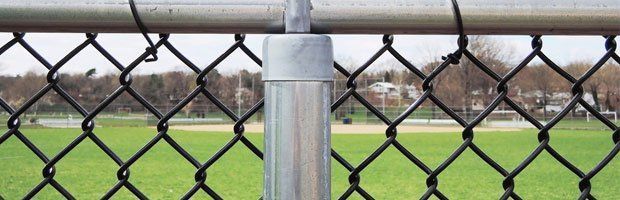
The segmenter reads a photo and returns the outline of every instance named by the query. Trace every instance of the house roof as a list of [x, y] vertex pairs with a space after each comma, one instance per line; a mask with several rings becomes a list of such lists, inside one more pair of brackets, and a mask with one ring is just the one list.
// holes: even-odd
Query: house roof
[[386, 88], [395, 88], [397, 87], [393, 84], [388, 82], [377, 82], [369, 86], [369, 88], [377, 86], [380, 86]]

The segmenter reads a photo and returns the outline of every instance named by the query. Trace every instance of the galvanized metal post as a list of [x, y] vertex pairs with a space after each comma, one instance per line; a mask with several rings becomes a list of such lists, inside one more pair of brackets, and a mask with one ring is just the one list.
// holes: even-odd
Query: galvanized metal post
[[285, 17], [286, 32], [296, 34], [276, 35], [265, 38], [263, 49], [264, 66], [263, 77], [265, 84], [265, 159], [264, 198], [269, 200], [274, 199], [296, 200], [301, 199], [330, 199], [330, 174], [331, 169], [330, 142], [330, 99], [333, 77], [333, 49], [330, 37], [322, 35], [304, 34], [310, 32], [310, 0], [288, 0]]
[[285, 21], [285, 33], [309, 33], [311, 26], [311, 16], [310, 18], [311, 5], [310, 0], [286, 0]]

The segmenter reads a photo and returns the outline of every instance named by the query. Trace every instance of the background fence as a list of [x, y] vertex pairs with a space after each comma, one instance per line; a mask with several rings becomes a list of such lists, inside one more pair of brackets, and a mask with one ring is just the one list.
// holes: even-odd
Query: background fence
[[[111, 104], [102, 111], [96, 118], [100, 127], [134, 127], [157, 126], [158, 119], [141, 105]], [[21, 115], [23, 125], [35, 127], [76, 128], [81, 127], [82, 119], [80, 113], [75, 111], [72, 107], [63, 105], [44, 108], [32, 109]], [[197, 125], [226, 124], [235, 123], [214, 105], [193, 105], [191, 110], [183, 110], [172, 118], [169, 122], [172, 125]], [[382, 124], [383, 122], [364, 106], [358, 103], [352, 103], [346, 102], [338, 109], [332, 113], [331, 118], [332, 124], [347, 124], [370, 125]], [[431, 105], [419, 109], [402, 122], [405, 125], [459, 126], [457, 122], [439, 108]], [[502, 127], [525, 128], [536, 128], [528, 122], [517, 112], [506, 106], [495, 110], [480, 123], [480, 127]], [[555, 128], [573, 130], [606, 130], [608, 127], [598, 121], [593, 115], [586, 111], [574, 109], [568, 114], [563, 119]], [[393, 119], [407, 110], [407, 106], [384, 106], [379, 104], [375, 106], [388, 118]], [[480, 114], [483, 110], [474, 110], [470, 112], [465, 112], [463, 107], [448, 107], [460, 116], [471, 118]], [[545, 123], [559, 112], [549, 110], [546, 114], [541, 112], [531, 112], [532, 116]], [[263, 124], [264, 118], [264, 111], [260, 110], [247, 120], [247, 124]], [[620, 123], [616, 112], [602, 111], [601, 114], [616, 125]], [[247, 107], [231, 107], [231, 109], [236, 115], [251, 108]], [[166, 105], [153, 105], [162, 110], [169, 110], [175, 106], [173, 103]], [[10, 117], [10, 113], [5, 112], [0, 115], [5, 120]], [[536, 107], [529, 110], [541, 111], [544, 107]], [[91, 109], [97, 105], [82, 105]]]
[[[313, 3], [313, 33], [408, 33], [459, 34], [458, 48], [446, 54], [429, 72], [423, 72], [392, 46], [397, 42], [392, 35], [384, 35], [381, 49], [368, 49], [375, 53], [366, 62], [352, 70], [347, 70], [336, 61], [333, 66], [337, 74], [346, 77], [346, 90], [335, 92], [331, 108], [333, 120], [352, 118], [353, 122], [380, 123], [385, 124], [385, 140], [374, 145], [371, 153], [358, 163], [351, 162], [336, 149], [331, 149], [332, 158], [349, 172], [348, 185], [343, 191], [334, 191], [336, 197], [346, 199], [355, 194], [367, 199], [373, 199], [373, 193], [367, 190], [361, 174], [392, 147], [405, 157], [401, 162], [407, 162], [425, 174], [426, 189], [420, 194], [422, 199], [436, 198], [449, 199], [438, 177], [467, 151], [472, 152], [503, 178], [501, 199], [522, 199], [518, 177], [543, 153], [547, 153], [578, 179], [579, 199], [593, 199], [600, 194], [594, 192], [591, 180], [612, 161], [620, 150], [620, 131], [613, 117], [598, 110], [584, 100], [584, 84], [608, 62], [620, 63], [615, 35], [620, 34], [620, 3], [616, 1], [594, 1], [549, 2], [529, 1], [515, 5], [505, 1], [464, 1], [460, 8], [444, 1], [409, 1], [404, 3], [368, 1], [315, 1]], [[213, 92], [231, 88], [210, 88], [209, 74], [234, 51], [241, 51], [257, 64], [262, 65], [262, 59], [245, 45], [245, 35], [239, 34], [234, 35], [235, 42], [207, 67], [200, 67], [178, 50], [167, 33], [203, 32], [207, 33], [232, 32], [283, 32], [283, 1], [242, 1], [230, 3], [219, 1], [208, 3], [193, 1], [166, 2], [154, 1], [134, 6], [132, 18], [129, 4], [119, 1], [88, 1], [64, 3], [53, 1], [7, 1], [0, 1], [0, 31], [14, 32], [13, 38], [0, 47], [0, 55], [10, 49], [22, 48], [43, 65], [41, 69], [46, 71], [46, 83], [21, 105], [13, 106], [0, 98], [0, 105], [7, 114], [3, 115], [7, 123], [4, 134], [0, 135], [0, 147], [11, 138], [15, 138], [40, 159], [42, 167], [42, 180], [25, 194], [24, 199], [35, 198], [45, 187], [50, 187], [67, 199], [73, 199], [76, 192], [69, 190], [54, 176], [63, 169], [55, 167], [80, 144], [90, 140], [117, 165], [115, 184], [109, 186], [102, 198], [109, 199], [125, 188], [138, 198], [147, 199], [149, 195], [137, 187], [130, 171], [138, 161], [158, 143], [167, 143], [181, 157], [195, 168], [194, 185], [186, 189], [183, 198], [188, 199], [202, 191], [214, 199], [221, 199], [220, 191], [213, 190], [207, 171], [235, 146], [242, 146], [257, 159], [264, 159], [263, 150], [244, 135], [247, 124], [261, 121], [264, 99], [259, 99], [249, 108], [236, 109], [223, 103]], [[196, 74], [195, 86], [174, 105], [155, 105], [145, 98], [146, 94], [134, 90], [132, 72], [144, 62], [157, 61], [157, 51], [165, 48]], [[564, 80], [570, 82], [569, 92], [571, 96], [565, 107], [548, 113], [543, 119], [517, 104], [508, 93], [511, 88], [509, 82], [525, 68], [534, 58], [538, 58]], [[58, 74], [65, 64], [86, 48], [93, 48], [120, 72], [114, 91], [104, 97], [100, 103], [87, 106], [79, 102], [63, 88], [63, 76]], [[379, 107], [361, 94], [363, 89], [357, 79], [381, 56], [392, 56], [405, 68], [421, 80], [421, 94], [411, 102], [399, 107]], [[571, 112], [579, 106], [591, 114], [591, 120], [598, 121], [610, 136], [609, 142], [613, 144], [604, 157], [592, 168], [579, 168], [555, 149], [550, 142], [553, 138], [551, 131], [563, 127], [562, 122], [585, 117], [582, 113]], [[496, 83], [492, 101], [480, 110], [460, 113], [457, 108], [448, 106], [437, 96], [433, 81], [448, 68], [457, 66], [466, 60]], [[489, 120], [503, 121], [507, 119], [536, 128], [538, 145], [514, 167], [501, 165], [473, 140], [477, 133], [474, 128], [484, 126]], [[446, 121], [462, 127], [462, 142], [436, 166], [430, 166], [416, 155], [416, 148], [400, 144], [398, 128], [407, 123], [420, 124], [419, 119], [428, 120], [427, 125], [436, 125]], [[601, 35], [600, 43], [594, 44], [605, 50], [598, 61], [577, 77], [568, 73], [545, 54], [542, 34], [578, 34]], [[468, 45], [468, 34], [497, 34], [532, 34], [530, 53], [508, 71], [500, 74], [481, 61]], [[169, 135], [170, 125], [177, 123], [220, 123], [220, 120], [234, 122], [230, 126], [232, 133], [218, 151], [206, 159], [199, 159]], [[154, 126], [152, 138], [125, 160], [98, 137], [98, 130], [109, 120], [117, 119], [127, 122], [145, 120], [149, 126]], [[137, 32], [136, 26], [133, 21], [137, 13], [143, 18], [136, 20], [142, 31], [161, 32], [151, 45], [130, 63], [121, 63], [97, 40], [98, 34], [89, 32]], [[56, 63], [51, 63], [29, 43], [27, 31], [87, 32], [80, 44]], [[71, 127], [78, 126], [82, 132], [58, 152], [45, 152], [22, 132], [28, 124], [62, 123], [64, 119], [70, 119]], [[35, 114], [31, 111], [46, 93], [60, 96], [72, 108], [43, 108]], [[215, 106], [203, 107], [204, 112], [184, 113], [183, 109], [199, 96]], [[118, 105], [113, 103], [123, 94], [129, 94], [136, 104]], [[0, 165], [2, 171], [19, 170], [5, 168]], [[23, 87], [17, 84], [6, 87]], [[505, 109], [498, 109], [501, 103]]]

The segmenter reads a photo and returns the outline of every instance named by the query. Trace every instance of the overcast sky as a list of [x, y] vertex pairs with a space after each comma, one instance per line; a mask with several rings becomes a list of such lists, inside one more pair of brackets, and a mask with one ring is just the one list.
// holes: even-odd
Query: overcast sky
[[[604, 45], [605, 40], [599, 36], [545, 36], [543, 51], [551, 58], [559, 64], [565, 64], [575, 61], [595, 61], [605, 52]], [[456, 47], [455, 42], [456, 36], [400, 35], [395, 37], [394, 47], [404, 56], [418, 66], [452, 52]], [[173, 34], [169, 40], [192, 61], [200, 67], [204, 67], [210, 63], [234, 42], [234, 36], [209, 34], [196, 35], [186, 34]], [[382, 46], [381, 35], [333, 35], [335, 58], [342, 63], [362, 64], [378, 49]], [[54, 64], [85, 39], [84, 34], [48, 33], [44, 34], [36, 33], [26, 34], [26, 40], [50, 62]], [[124, 65], [128, 64], [143, 52], [147, 44], [140, 34], [100, 34], [97, 40], [114, 56]], [[22, 74], [28, 71], [46, 72], [43, 66], [39, 63], [21, 47], [17, 45], [0, 56], [0, 75], [13, 75]], [[115, 68], [90, 45], [60, 69], [61, 73], [82, 73], [91, 68], [96, 68], [99, 74], [117, 72]], [[165, 48], [160, 48], [159, 61], [151, 63], [141, 63], [133, 73], [146, 74], [175, 70], [189, 70]], [[515, 63], [526, 56], [531, 49], [530, 44], [531, 39], [527, 36], [489, 36], [514, 52], [513, 61]], [[222, 73], [231, 74], [243, 69], [257, 71], [261, 69], [241, 52], [237, 51], [216, 68]], [[261, 44], [266, 35], [248, 35], [245, 44], [260, 57], [262, 53]], [[371, 69], [377, 70], [382, 69], [382, 64], [390, 62], [394, 60], [390, 55], [383, 55]], [[0, 33], [0, 41], [3, 45], [13, 37], [11, 33]], [[152, 35], [154, 39], [158, 36]]]

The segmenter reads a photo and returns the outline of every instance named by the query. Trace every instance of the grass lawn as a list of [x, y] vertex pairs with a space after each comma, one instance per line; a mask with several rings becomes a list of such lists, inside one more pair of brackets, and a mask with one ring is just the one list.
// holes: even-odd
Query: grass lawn
[[[179, 199], [194, 183], [193, 178], [195, 169], [166, 143], [162, 141], [131, 167], [130, 181], [151, 199]], [[57, 164], [56, 179], [79, 199], [98, 199], [117, 182], [115, 174], [118, 166], [92, 143], [88, 138]], [[362, 172], [362, 186], [377, 199], [417, 199], [425, 190], [425, 174], [393, 148], [389, 148], [386, 152]], [[262, 161], [239, 143], [208, 170], [208, 184], [225, 199], [256, 199], [261, 196], [262, 178]], [[439, 189], [452, 199], [497, 199], [503, 192], [501, 184], [503, 177], [487, 165], [472, 152], [468, 150], [439, 176]], [[544, 153], [516, 178], [516, 192], [526, 199], [575, 199], [579, 193], [577, 177], [548, 155]], [[44, 164], [14, 136], [0, 146], [0, 195], [6, 199], [19, 199], [42, 180], [41, 171]], [[558, 151], [582, 170], [587, 171], [597, 164], [613, 147], [610, 131], [583, 131], [560, 130], [551, 132], [552, 138], [551, 143]], [[537, 146], [536, 132], [531, 129], [519, 132], [477, 133], [475, 141], [485, 152], [510, 171]], [[459, 133], [400, 134], [398, 139], [431, 168], [438, 166], [462, 141]], [[128, 158], [146, 143], [156, 133], [152, 128], [96, 128], [96, 134], [124, 160]], [[232, 137], [232, 133], [219, 133], [171, 131], [170, 135], [197, 159], [204, 162]], [[336, 135], [332, 137], [333, 147], [353, 164], [358, 164], [385, 140], [383, 135]], [[77, 129], [22, 129], [23, 133], [28, 137], [51, 158], [81, 132]], [[616, 159], [593, 179], [593, 194], [600, 199], [620, 199], [620, 159]], [[333, 160], [333, 194], [336, 199], [348, 186], [347, 178], [348, 172]], [[62, 197], [48, 185], [38, 195], [38, 199], [58, 199]], [[262, 149], [262, 134], [248, 133], [247, 137]], [[129, 191], [122, 189], [117, 195], [117, 199], [134, 199]], [[196, 199], [208, 199], [207, 195], [199, 190]], [[362, 199], [354, 193], [351, 199]]]

